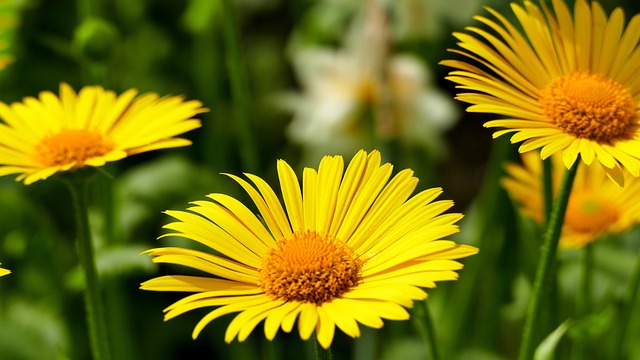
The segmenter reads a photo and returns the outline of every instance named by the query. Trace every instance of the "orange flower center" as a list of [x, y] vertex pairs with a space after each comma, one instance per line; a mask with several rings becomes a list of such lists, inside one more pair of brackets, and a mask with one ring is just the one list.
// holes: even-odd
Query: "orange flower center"
[[322, 235], [314, 231], [295, 232], [291, 238], [281, 240], [277, 248], [273, 248], [264, 259], [260, 270], [259, 285], [270, 297], [287, 301], [294, 301], [319, 304], [325, 303], [339, 297], [350, 289], [358, 284], [360, 269], [364, 263], [355, 254], [350, 246], [328, 234]]
[[628, 136], [628, 131], [636, 116], [636, 105], [630, 92], [617, 82], [599, 74], [592, 74], [587, 71], [578, 71], [554, 81], [542, 91], [539, 101], [545, 115], [559, 128], [564, 132], [579, 138], [583, 138], [601, 143], [607, 143]]
[[586, 193], [573, 193], [570, 198], [565, 217], [565, 225], [578, 232], [592, 234], [596, 236], [604, 232], [618, 220], [619, 215], [616, 207], [606, 199], [594, 194]]
[[86, 160], [96, 157], [104, 155], [114, 149], [114, 144], [101, 134], [85, 130], [71, 129], [66, 129], [56, 134], [45, 137], [35, 148], [35, 159], [42, 164], [46, 166], [57, 166], [75, 163], [76, 168], [83, 166]]

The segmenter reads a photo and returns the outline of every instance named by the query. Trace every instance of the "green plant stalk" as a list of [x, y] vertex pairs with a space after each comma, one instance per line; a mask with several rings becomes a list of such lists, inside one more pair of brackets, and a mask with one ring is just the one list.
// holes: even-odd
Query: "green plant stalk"
[[[588, 313], [591, 306], [593, 259], [593, 244], [589, 243], [583, 247], [580, 259], [580, 270], [579, 287], [576, 302], [576, 314], [578, 319], [585, 317]], [[588, 343], [584, 338], [578, 338], [575, 343], [574, 350], [572, 355], [574, 359], [584, 359], [588, 358], [588, 351], [587, 347]]]
[[314, 342], [315, 350], [315, 356], [316, 360], [332, 360], [333, 356], [332, 357], [331, 347], [324, 349], [317, 340], [315, 332], [314, 331], [312, 341]]
[[640, 253], [637, 259], [630, 279], [628, 285], [621, 314], [621, 322], [619, 326], [620, 331], [616, 340], [615, 340], [612, 359], [625, 359], [626, 352], [624, 348], [632, 312], [638, 301], [638, 294], [640, 286]]
[[[192, 80], [197, 92], [197, 97], [213, 109], [223, 109], [222, 101], [224, 66], [219, 56], [222, 43], [217, 22], [215, 27], [212, 25], [193, 35], [192, 39], [193, 43]], [[201, 115], [203, 122], [203, 128], [199, 135], [204, 139], [216, 139], [216, 141], [200, 141], [199, 143], [204, 163], [210, 164], [211, 168], [218, 169], [229, 169], [230, 149], [230, 141], [229, 136], [227, 116], [219, 111], [212, 111]], [[218, 16], [213, 18], [217, 20]]]
[[265, 360], [277, 360], [283, 358], [281, 342], [277, 338], [272, 341], [268, 340], [265, 338], [261, 338], [261, 358]]
[[519, 355], [519, 360], [532, 360], [537, 342], [537, 331], [539, 327], [543, 305], [543, 301], [550, 285], [555, 264], [557, 249], [563, 224], [569, 198], [575, 177], [579, 162], [577, 160], [565, 173], [553, 206], [544, 236], [537, 267], [532, 296], [529, 302]]
[[246, 68], [246, 64], [240, 54], [240, 42], [236, 20], [235, 9], [231, 0], [222, 0], [223, 12], [222, 21], [222, 25], [225, 49], [225, 57], [231, 88], [234, 108], [237, 118], [235, 122], [237, 127], [240, 143], [240, 155], [243, 163], [243, 167], [246, 171], [255, 173], [258, 169], [258, 154], [255, 139], [253, 135], [250, 111], [254, 106], [249, 99], [248, 82]]
[[88, 215], [87, 179], [79, 180], [75, 181], [65, 181], [70, 192], [76, 223], [76, 238], [80, 264], [84, 274], [86, 283], [85, 290], [85, 306], [91, 344], [92, 355], [94, 360], [106, 360], [110, 359], [104, 308], [102, 302], [100, 291], [100, 286], [95, 264], [95, 257], [91, 238]]
[[87, 18], [91, 17], [95, 17], [99, 16], [101, 10], [100, 5], [100, 1], [92, 0], [76, 0], [76, 6], [78, 14], [77, 14], [80, 21]]
[[552, 173], [553, 171], [551, 158], [546, 158], [548, 159], [542, 160], [542, 176], [544, 207], [545, 212], [544, 215], [544, 220], [545, 226], [549, 222], [551, 211], [553, 204], [553, 182]]
[[[543, 226], [546, 229], [549, 222], [553, 205], [554, 196], [553, 181], [553, 163], [550, 157], [541, 161], [542, 165], [543, 204], [544, 208]], [[554, 329], [559, 319], [557, 302], [558, 298], [558, 290], [557, 277], [555, 274], [557, 270], [558, 264], [556, 263], [552, 270], [552, 274], [550, 275], [551, 281], [549, 288], [549, 305], [547, 310], [543, 317], [544, 324], [540, 326], [543, 329]]]
[[425, 344], [429, 360], [440, 360], [437, 344], [434, 326], [426, 300], [416, 303], [416, 310], [414, 313], [417, 324]]

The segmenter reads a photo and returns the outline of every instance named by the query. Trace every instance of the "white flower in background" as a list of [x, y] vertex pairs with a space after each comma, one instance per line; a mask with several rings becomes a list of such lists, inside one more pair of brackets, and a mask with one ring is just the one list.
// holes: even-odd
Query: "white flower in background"
[[411, 143], [419, 143], [435, 148], [431, 150], [437, 151], [445, 145], [441, 142], [443, 133], [454, 125], [459, 116], [456, 106], [449, 95], [435, 86], [431, 74], [420, 59], [412, 55], [399, 54], [393, 57], [388, 63], [388, 80], [391, 96], [393, 116], [397, 127], [397, 136]]
[[356, 143], [360, 133], [365, 130], [360, 122], [362, 105], [367, 103], [373, 89], [373, 79], [367, 78], [361, 74], [355, 62], [344, 54], [327, 49], [309, 48], [301, 51], [295, 55], [294, 66], [304, 93], [292, 97], [290, 107], [294, 112], [294, 117], [288, 129], [288, 135], [292, 141], [311, 147], [328, 147], [341, 153], [352, 150], [350, 144]]
[[424, 63], [414, 56], [406, 54], [389, 54], [390, 41], [386, 14], [378, 1], [369, 1], [363, 15], [355, 19], [346, 35], [344, 48], [335, 49], [304, 45], [299, 45], [292, 50], [293, 67], [302, 92], [281, 98], [281, 103], [294, 114], [287, 134], [291, 141], [303, 145], [307, 151], [348, 153], [370, 144], [372, 131], [377, 139], [395, 139], [423, 146], [437, 154], [443, 148], [441, 134], [452, 126], [458, 117], [453, 101], [433, 85], [433, 80]]

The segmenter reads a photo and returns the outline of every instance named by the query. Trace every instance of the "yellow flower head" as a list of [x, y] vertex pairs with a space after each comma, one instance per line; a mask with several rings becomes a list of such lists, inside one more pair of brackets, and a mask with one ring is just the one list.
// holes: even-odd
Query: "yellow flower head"
[[4, 121], [0, 126], [0, 176], [19, 173], [17, 180], [29, 184], [57, 173], [87, 166], [102, 166], [107, 162], [119, 160], [133, 154], [159, 149], [190, 145], [191, 141], [173, 137], [200, 126], [200, 121], [191, 118], [197, 114], [206, 111], [198, 100], [186, 101], [180, 96], [160, 97], [152, 92], [137, 96], [137, 90], [131, 89], [120, 95], [97, 86], [86, 86], [76, 94], [70, 86], [62, 83], [59, 97], [48, 91], [41, 92], [38, 99], [29, 97], [20, 102], [9, 105], [0, 102], [0, 116]]
[[11, 271], [6, 269], [0, 268], [0, 277], [11, 273]]
[[[626, 174], [626, 185], [623, 189], [608, 180], [601, 166], [579, 166], [569, 200], [560, 240], [560, 247], [580, 247], [592, 242], [605, 235], [621, 233], [640, 223], [640, 179], [631, 176]], [[544, 210], [541, 162], [539, 156], [536, 152], [530, 152], [522, 155], [523, 164], [507, 164], [506, 169], [509, 176], [502, 179], [502, 185], [519, 205], [523, 214], [541, 223], [543, 219]], [[563, 164], [559, 154], [551, 157], [553, 165], [552, 175], [554, 194], [558, 190], [564, 170]]]
[[392, 164], [381, 165], [380, 153], [359, 151], [345, 170], [342, 156], [326, 156], [321, 160], [318, 171], [308, 168], [304, 170], [301, 187], [293, 170], [285, 161], [279, 161], [277, 166], [284, 202], [283, 206], [270, 186], [258, 176], [245, 174], [252, 184], [238, 177], [229, 175], [243, 187], [255, 204], [260, 214], [259, 218], [236, 199], [222, 194], [210, 194], [211, 201], [195, 201], [189, 211], [166, 211], [178, 221], [164, 226], [174, 232], [164, 236], [178, 236], [199, 242], [211, 248], [211, 253], [175, 247], [153, 249], [148, 251], [157, 263], [179, 264], [200, 270], [211, 275], [206, 277], [173, 275], [155, 278], [140, 285], [143, 290], [194, 292], [165, 309], [167, 320], [194, 309], [216, 307], [196, 325], [193, 334], [194, 339], [210, 321], [226, 314], [239, 312], [227, 329], [224, 341], [244, 340], [263, 319], [266, 339], [273, 340], [279, 328], [290, 333], [297, 318], [300, 337], [307, 340], [315, 330], [319, 343], [327, 349], [331, 344], [336, 326], [352, 337], [360, 336], [358, 323], [375, 328], [383, 327], [382, 319], [405, 320], [410, 316], [404, 308], [428, 296], [420, 287], [434, 288], [436, 281], [455, 280], [462, 265], [453, 260], [475, 254], [476, 248], [441, 239], [459, 231], [457, 223], [462, 214], [442, 214], [453, 205], [452, 201], [432, 201], [443, 192], [438, 188], [423, 191], [410, 198], [418, 182], [410, 169], [403, 170], [390, 180]]
[[454, 33], [462, 50], [452, 50], [480, 64], [481, 68], [462, 61], [448, 60], [441, 63], [454, 68], [447, 78], [470, 92], [458, 94], [457, 99], [472, 104], [467, 111], [499, 114], [509, 118], [486, 122], [485, 127], [505, 128], [494, 133], [494, 137], [513, 132], [512, 143], [523, 142], [518, 151], [525, 152], [540, 148], [542, 159], [561, 152], [564, 165], [568, 168], [576, 161], [579, 154], [585, 164], [599, 163], [613, 180], [621, 185], [624, 179], [622, 168], [626, 169], [635, 177], [640, 176], [640, 118], [638, 114], [640, 99], [640, 49], [638, 45], [640, 30], [640, 15], [633, 16], [625, 30], [623, 12], [619, 7], [608, 17], [597, 2], [576, 1], [573, 18], [569, 9], [562, 0], [553, 0], [553, 13], [543, 2], [540, 7], [529, 1], [524, 1], [524, 8], [514, 3], [511, 6], [523, 30], [524, 35], [503, 16], [492, 9], [487, 9], [498, 21], [481, 16], [475, 18], [493, 31], [472, 27], [466, 29], [474, 34]]

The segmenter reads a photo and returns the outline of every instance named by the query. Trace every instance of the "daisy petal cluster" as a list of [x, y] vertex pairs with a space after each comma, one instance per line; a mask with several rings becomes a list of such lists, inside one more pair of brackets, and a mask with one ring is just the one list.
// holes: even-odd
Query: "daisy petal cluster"
[[137, 90], [132, 89], [118, 95], [99, 86], [86, 86], [77, 93], [68, 85], [62, 82], [59, 97], [48, 91], [41, 92], [38, 98], [29, 97], [10, 105], [0, 103], [0, 116], [4, 121], [0, 126], [0, 175], [19, 174], [17, 180], [29, 184], [49, 177], [57, 173], [75, 169], [85, 166], [102, 166], [108, 162], [119, 160], [133, 154], [154, 150], [190, 145], [191, 141], [174, 137], [199, 127], [200, 121], [192, 117], [207, 110], [197, 100], [186, 101], [180, 96], [161, 97], [153, 92], [137, 96]]
[[454, 203], [446, 200], [434, 201], [443, 191], [437, 187], [411, 196], [418, 183], [411, 170], [403, 170], [392, 177], [392, 164], [381, 164], [380, 153], [359, 151], [345, 169], [342, 156], [325, 156], [317, 169], [305, 168], [301, 185], [291, 166], [279, 160], [277, 168], [284, 205], [274, 191], [263, 179], [247, 173], [248, 181], [229, 174], [249, 195], [259, 212], [259, 217], [237, 200], [224, 194], [211, 194], [208, 201], [195, 201], [189, 211], [166, 211], [176, 221], [164, 226], [173, 231], [163, 236], [177, 236], [193, 240], [211, 248], [210, 253], [175, 246], [148, 250], [155, 262], [182, 265], [205, 272], [207, 276], [170, 275], [152, 279], [140, 285], [143, 290], [193, 292], [165, 309], [167, 320], [189, 311], [201, 308], [213, 308], [196, 326], [193, 333], [194, 339], [210, 321], [227, 314], [238, 313], [227, 328], [225, 341], [244, 340], [263, 319], [266, 338], [272, 340], [279, 329], [291, 333], [297, 319], [300, 337], [307, 340], [315, 330], [318, 342], [327, 349], [332, 342], [336, 327], [353, 338], [360, 335], [359, 324], [375, 328], [383, 327], [383, 319], [406, 320], [413, 302], [428, 297], [423, 288], [433, 288], [438, 281], [455, 280], [462, 265], [454, 260], [475, 254], [478, 249], [444, 239], [460, 231], [455, 223], [462, 218], [461, 214], [445, 213]]
[[523, 152], [539, 149], [543, 159], [559, 152], [566, 168], [570, 168], [579, 158], [587, 165], [594, 163], [600, 164], [611, 179], [622, 185], [624, 181], [623, 168], [635, 177], [640, 176], [640, 118], [638, 114], [640, 99], [640, 49], [638, 45], [640, 29], [640, 15], [635, 15], [626, 26], [622, 9], [617, 8], [608, 17], [599, 3], [576, 0], [573, 15], [563, 0], [552, 0], [552, 10], [542, 2], [539, 6], [530, 1], [525, 1], [523, 6], [513, 3], [511, 7], [519, 23], [515, 25], [493, 9], [488, 9], [492, 17], [477, 16], [476, 19], [488, 28], [468, 27], [468, 33], [455, 33], [461, 49], [450, 50], [469, 59], [469, 61], [447, 60], [441, 63], [454, 69], [447, 78], [457, 84], [459, 89], [471, 91], [458, 94], [457, 99], [471, 104], [467, 111], [502, 115], [507, 118], [486, 122], [484, 127], [503, 128], [494, 133], [494, 137], [512, 133], [511, 142], [522, 142], [518, 151]]

